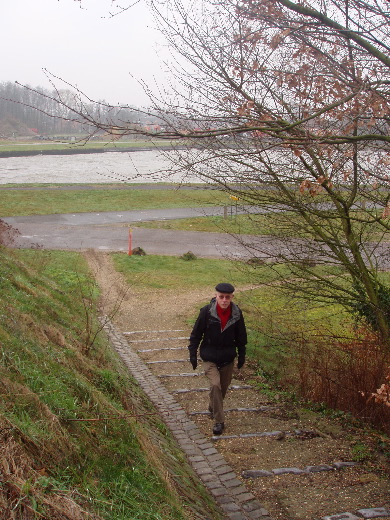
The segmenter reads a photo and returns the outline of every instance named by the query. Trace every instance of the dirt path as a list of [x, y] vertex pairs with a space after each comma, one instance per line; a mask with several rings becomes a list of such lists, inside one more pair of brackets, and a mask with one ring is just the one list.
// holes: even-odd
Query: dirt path
[[[268, 510], [273, 520], [333, 520], [371, 518], [390, 520], [390, 479], [378, 470], [378, 461], [366, 461], [356, 465], [352, 447], [362, 441], [353, 430], [346, 431], [339, 423], [285, 403], [272, 400], [247, 385], [254, 377], [249, 368], [236, 373], [226, 400], [227, 416], [225, 433], [221, 438], [212, 438], [216, 446], [247, 487]], [[187, 291], [145, 290], [134, 288], [127, 289], [122, 276], [114, 270], [111, 258], [108, 254], [89, 251], [85, 254], [102, 292], [103, 312], [107, 314], [121, 301], [120, 308], [113, 320], [117, 328], [128, 335], [130, 348], [134, 348], [196, 422], [205, 435], [210, 438], [212, 423], [207, 413], [207, 383], [199, 367], [194, 374], [188, 362], [187, 339], [189, 332], [186, 320], [195, 302], [201, 303], [210, 296], [210, 292], [199, 291], [189, 299]]]
[[129, 288], [121, 274], [115, 271], [110, 254], [89, 250], [84, 254], [102, 291], [102, 300], [103, 312], [108, 315], [120, 302], [120, 307], [113, 320], [121, 331], [152, 330], [173, 329], [182, 327], [189, 308], [197, 301], [201, 301], [210, 296], [210, 291], [191, 291], [191, 299], [189, 300], [188, 292], [184, 289], [181, 295], [177, 291], [145, 289], [134, 287]]

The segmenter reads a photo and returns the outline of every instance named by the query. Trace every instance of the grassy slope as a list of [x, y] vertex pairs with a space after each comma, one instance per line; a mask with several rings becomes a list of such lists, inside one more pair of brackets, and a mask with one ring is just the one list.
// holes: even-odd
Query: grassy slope
[[93, 334], [98, 326], [95, 314], [97, 290], [81, 257], [73, 253], [34, 251], [12, 251], [0, 248], [0, 336], [1, 352], [0, 375], [0, 471], [2, 483], [0, 490], [0, 519], [42, 519], [87, 518], [85, 511], [92, 512], [88, 518], [118, 520], [133, 519], [177, 520], [198, 518], [198, 511], [217, 520], [220, 516], [207, 496], [169, 434], [149, 403], [108, 346], [103, 333], [93, 342]]

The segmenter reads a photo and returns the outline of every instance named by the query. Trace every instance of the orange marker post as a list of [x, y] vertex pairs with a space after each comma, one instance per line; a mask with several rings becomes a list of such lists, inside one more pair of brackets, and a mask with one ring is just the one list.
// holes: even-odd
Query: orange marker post
[[129, 228], [128, 243], [128, 256], [131, 256], [132, 254], [132, 228]]

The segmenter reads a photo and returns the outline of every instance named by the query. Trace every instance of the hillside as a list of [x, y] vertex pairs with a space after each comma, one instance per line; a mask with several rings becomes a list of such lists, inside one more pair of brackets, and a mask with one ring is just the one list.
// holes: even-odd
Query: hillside
[[150, 404], [109, 347], [96, 316], [98, 297], [97, 288], [82, 257], [73, 253], [34, 251], [12, 251], [2, 248], [0, 252], [0, 338], [1, 350], [0, 381], [2, 398], [0, 402], [0, 473], [2, 484], [0, 491], [0, 520], [67, 519], [155, 519], [174, 520], [203, 518], [207, 515], [217, 520], [221, 516]]

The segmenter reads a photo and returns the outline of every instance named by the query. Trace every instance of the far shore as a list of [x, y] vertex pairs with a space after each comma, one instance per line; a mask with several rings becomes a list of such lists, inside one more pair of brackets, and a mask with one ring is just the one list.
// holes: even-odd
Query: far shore
[[16, 150], [2, 151], [0, 149], [0, 158], [46, 155], [64, 155], [87, 154], [115, 152], [128, 152], [153, 151], [157, 150], [155, 146], [141, 146], [137, 147], [99, 147], [93, 148], [87, 147], [85, 148], [81, 147], [69, 148], [47, 149]]

